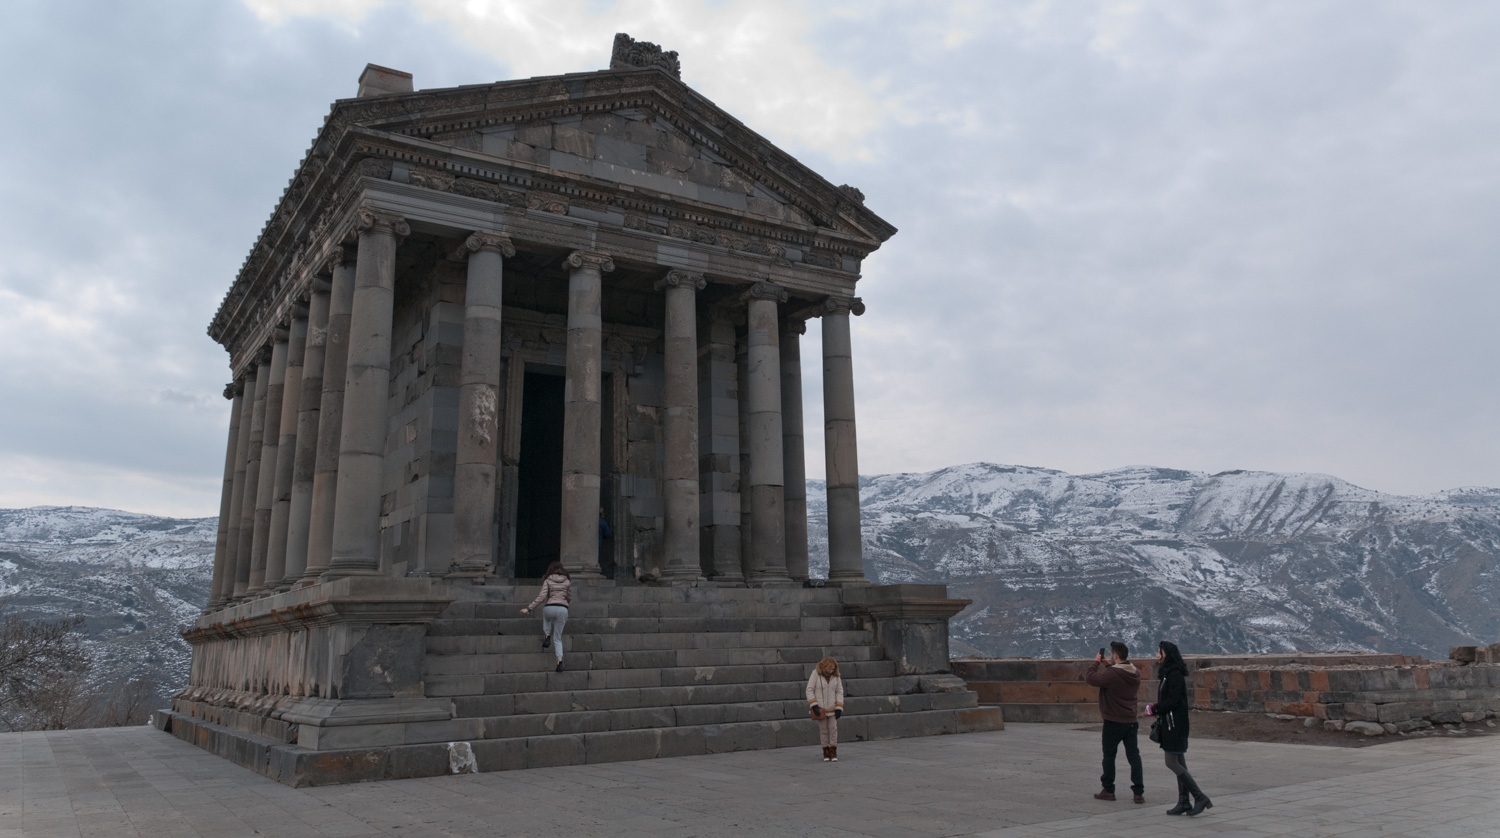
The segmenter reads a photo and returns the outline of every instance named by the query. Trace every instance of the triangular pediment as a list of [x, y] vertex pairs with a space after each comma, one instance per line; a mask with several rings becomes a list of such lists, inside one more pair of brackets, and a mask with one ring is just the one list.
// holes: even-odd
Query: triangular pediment
[[329, 122], [442, 144], [483, 157], [602, 184], [612, 183], [668, 201], [675, 199], [813, 232], [821, 228], [874, 249], [896, 229], [864, 207], [858, 190], [832, 184], [680, 82], [657, 70], [603, 71], [338, 102]]

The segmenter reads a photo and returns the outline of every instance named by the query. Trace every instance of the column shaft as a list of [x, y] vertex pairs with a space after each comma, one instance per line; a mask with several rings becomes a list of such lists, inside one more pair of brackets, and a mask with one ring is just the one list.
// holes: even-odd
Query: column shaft
[[613, 269], [613, 263], [606, 254], [576, 251], [565, 260], [564, 267], [570, 270], [565, 379], [564, 436], [560, 546], [561, 559], [570, 572], [587, 578], [600, 576], [598, 549], [600, 493], [602, 336], [602, 273]]
[[242, 553], [241, 542], [242, 522], [247, 461], [256, 387], [256, 365], [252, 364], [239, 383], [242, 397], [236, 403], [239, 414], [239, 432], [236, 445], [233, 490], [227, 514], [230, 522], [226, 552], [225, 572], [221, 585], [216, 594], [216, 598], [220, 604], [226, 604], [234, 598], [238, 566]]
[[229, 429], [226, 449], [224, 471], [213, 568], [210, 587], [209, 609], [222, 604], [223, 583], [227, 564], [233, 559], [229, 552], [230, 514], [237, 465], [235, 457], [237, 452], [241, 410], [243, 401], [241, 385], [236, 382], [226, 386], [225, 397], [231, 400]]
[[828, 533], [830, 562], [829, 581], [856, 584], [868, 582], [863, 572], [859, 488], [852, 358], [849, 313], [863, 313], [864, 306], [857, 298], [851, 302], [826, 301], [822, 318], [823, 373]]
[[476, 233], [467, 240], [464, 247], [469, 251], [466, 282], [465, 315], [459, 389], [459, 421], [455, 465], [452, 575], [475, 577], [493, 572], [497, 450], [499, 433], [498, 414], [501, 364], [503, 261], [516, 253], [508, 238], [498, 234]]
[[780, 334], [785, 530], [788, 575], [795, 581], [806, 581], [809, 576], [809, 563], [802, 379], [800, 349], [800, 338], [807, 328], [804, 320], [788, 320]]
[[332, 259], [332, 273], [317, 444], [309, 525], [308, 556], [304, 579], [311, 583], [328, 568], [332, 553], [333, 532], [345, 384], [355, 277], [353, 261], [345, 261], [346, 250], [338, 247]]
[[268, 386], [265, 399], [264, 418], [254, 522], [250, 572], [247, 595], [252, 596], [260, 594], [265, 588], [267, 561], [270, 552], [271, 522], [274, 503], [282, 402], [285, 394], [285, 379], [288, 356], [289, 330], [278, 329], [274, 338]]
[[763, 281], [749, 291], [747, 319], [747, 346], [748, 400], [747, 431], [750, 447], [749, 491], [752, 562], [752, 583], [775, 584], [788, 581], [785, 530], [783, 451], [783, 425], [781, 411], [781, 373], [777, 303], [786, 299], [786, 291]]
[[246, 455], [246, 474], [242, 500], [240, 548], [237, 553], [234, 597], [240, 600], [250, 593], [249, 579], [253, 562], [255, 522], [259, 491], [260, 469], [265, 423], [265, 405], [269, 386], [271, 363], [271, 351], [268, 347], [261, 350], [255, 377], [255, 396], [252, 406], [251, 430]]
[[307, 569], [313, 486], [317, 454], [328, 327], [329, 285], [322, 278], [314, 280], [309, 302], [307, 338], [301, 373], [291, 494], [287, 528], [286, 568], [281, 587], [296, 585], [301, 581]]
[[306, 343], [308, 322], [305, 308], [293, 314], [289, 332], [288, 359], [284, 382], [279, 429], [265, 587], [267, 592], [290, 589], [290, 581], [286, 580], [289, 520], [297, 440], [296, 434], [300, 411], [301, 379]]
[[352, 575], [374, 575], [379, 573], [380, 525], [392, 337], [397, 238], [409, 234], [409, 227], [402, 218], [362, 209], [359, 220], [360, 229], [350, 329], [333, 530], [332, 556], [327, 574], [333, 577]]
[[665, 368], [664, 467], [665, 556], [663, 579], [675, 582], [691, 582], [702, 578], [699, 537], [699, 515], [697, 375], [697, 328], [696, 295], [706, 284], [702, 276], [673, 270], [657, 286], [665, 292], [664, 364]]

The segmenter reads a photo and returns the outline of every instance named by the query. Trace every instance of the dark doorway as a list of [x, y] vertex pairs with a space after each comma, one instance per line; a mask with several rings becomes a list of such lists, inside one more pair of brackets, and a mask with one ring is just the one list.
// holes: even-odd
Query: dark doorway
[[516, 577], [524, 579], [540, 578], [549, 564], [560, 557], [560, 529], [565, 379], [560, 375], [528, 371], [524, 375], [518, 485], [516, 536]]

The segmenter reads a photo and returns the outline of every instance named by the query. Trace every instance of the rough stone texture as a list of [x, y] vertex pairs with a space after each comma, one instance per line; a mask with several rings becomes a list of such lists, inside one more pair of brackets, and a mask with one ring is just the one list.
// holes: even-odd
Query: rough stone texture
[[[1385, 732], [1404, 732], [1424, 726], [1481, 722], [1500, 713], [1500, 665], [1457, 666], [1398, 655], [1329, 653], [1294, 655], [1188, 657], [1195, 706], [1208, 710], [1269, 714], [1331, 721], [1330, 729], [1345, 729], [1345, 722], [1368, 722]], [[1009, 721], [1097, 721], [1097, 691], [1080, 682], [1089, 660], [954, 660], [953, 671], [964, 678], [985, 704], [999, 706]], [[1141, 706], [1155, 699], [1152, 661], [1135, 661], [1143, 674]]]

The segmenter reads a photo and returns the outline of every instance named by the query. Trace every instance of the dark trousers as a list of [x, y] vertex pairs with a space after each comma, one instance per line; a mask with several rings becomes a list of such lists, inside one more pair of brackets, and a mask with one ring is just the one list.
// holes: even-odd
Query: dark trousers
[[1103, 790], [1110, 792], [1115, 791], [1115, 764], [1118, 747], [1123, 742], [1127, 761], [1130, 767], [1132, 792], [1137, 795], [1143, 794], [1143, 767], [1138, 748], [1138, 724], [1115, 722], [1106, 720], [1103, 724], [1102, 744], [1103, 752], [1101, 783]]

